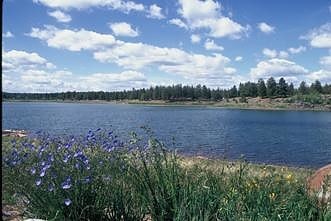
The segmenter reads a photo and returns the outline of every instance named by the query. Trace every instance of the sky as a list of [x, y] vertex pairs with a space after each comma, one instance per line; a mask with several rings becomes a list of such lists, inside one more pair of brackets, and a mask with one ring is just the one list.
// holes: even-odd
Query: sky
[[126, 89], [175, 84], [192, 85], [202, 84], [212, 88], [228, 88], [241, 82], [256, 81], [261, 78], [266, 80], [271, 76], [277, 79], [281, 77], [297, 85], [302, 81], [310, 83], [318, 79], [323, 83], [331, 83], [331, 0], [249, 0], [131, 0], [3, 0], [2, 58], [2, 82], [3, 92], [40, 92], [44, 93], [70, 91], [117, 91]]

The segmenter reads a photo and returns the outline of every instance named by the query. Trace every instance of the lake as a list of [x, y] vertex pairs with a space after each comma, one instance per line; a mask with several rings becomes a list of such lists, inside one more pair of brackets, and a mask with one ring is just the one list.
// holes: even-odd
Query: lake
[[165, 142], [169, 148], [175, 148], [181, 153], [186, 155], [205, 156], [215, 158], [239, 159], [242, 154], [249, 162], [280, 164], [309, 167], [319, 167], [331, 162], [331, 112], [295, 111], [271, 111], [228, 109], [210, 107], [186, 106], [157, 106], [114, 104], [98, 104], [35, 102], [2, 102], [3, 114], [2, 129], [23, 129], [33, 133], [39, 130], [47, 132], [53, 135], [71, 134], [76, 135], [85, 135], [89, 129], [95, 129], [100, 128], [108, 130], [112, 130], [124, 140], [128, 139], [129, 132], [134, 131], [140, 134], [144, 134], [140, 126], [147, 126], [153, 131], [156, 137]]

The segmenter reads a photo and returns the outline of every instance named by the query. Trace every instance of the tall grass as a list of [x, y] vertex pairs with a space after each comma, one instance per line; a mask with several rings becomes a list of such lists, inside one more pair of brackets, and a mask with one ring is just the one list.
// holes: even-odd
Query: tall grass
[[305, 177], [291, 173], [277, 171], [271, 167], [267, 167], [257, 172], [252, 170], [245, 161], [235, 165], [227, 164], [221, 164], [213, 169], [203, 162], [187, 165], [183, 159], [174, 152], [167, 151], [159, 140], [151, 138], [146, 143], [135, 136], [128, 142], [122, 143], [112, 132], [98, 131], [90, 131], [84, 138], [66, 137], [57, 137], [53, 138], [47, 135], [40, 135], [26, 139], [14, 140], [3, 143], [3, 158], [2, 162], [3, 182], [3, 193], [9, 198], [22, 202], [26, 211], [25, 216], [54, 220], [168, 220], [235, 220], [330, 220], [331, 214], [326, 204], [320, 205], [317, 198], [308, 194], [305, 185]]

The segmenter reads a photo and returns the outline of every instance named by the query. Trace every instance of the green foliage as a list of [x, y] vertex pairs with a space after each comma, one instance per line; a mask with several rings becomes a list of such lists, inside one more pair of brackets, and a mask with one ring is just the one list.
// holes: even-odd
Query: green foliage
[[262, 98], [267, 96], [267, 89], [265, 83], [263, 79], [259, 79], [257, 84], [258, 96], [262, 97]]
[[278, 85], [277, 86], [277, 95], [282, 97], [286, 97], [286, 96], [288, 93], [288, 85], [285, 80], [284, 78], [280, 78], [279, 81]]
[[[6, 142], [3, 151], [5, 158], [2, 163], [3, 179], [3, 184], [6, 188], [4, 194], [11, 195], [16, 194], [22, 199], [30, 201], [26, 205], [30, 217], [59, 220], [145, 220], [149, 218], [160, 221], [175, 220], [327, 220], [331, 212], [325, 207], [320, 207], [315, 196], [309, 196], [305, 188], [305, 178], [285, 171], [276, 171], [271, 166], [258, 170], [253, 170], [244, 162], [233, 164], [218, 164], [214, 167], [210, 167], [210, 162], [202, 161], [188, 165], [174, 152], [166, 151], [163, 145], [156, 139], [150, 138], [146, 147], [134, 134], [129, 143], [117, 148], [103, 148], [97, 137], [92, 137], [93, 142], [84, 143], [74, 142], [68, 149], [66, 141], [62, 149], [60, 140], [44, 139], [22, 140], [11, 143]], [[40, 185], [36, 185], [36, 179], [40, 179], [39, 168], [35, 174], [31, 174], [31, 168], [37, 168], [40, 162], [45, 162], [43, 158], [51, 154], [54, 158]], [[72, 156], [67, 162], [62, 162], [69, 152], [80, 153], [87, 157], [90, 168], [76, 168], [75, 164], [80, 160]], [[71, 178], [71, 188], [67, 189], [61, 188], [61, 184], [69, 174]], [[85, 179], [88, 174], [92, 178], [88, 183], [80, 181]], [[49, 191], [48, 187], [53, 181], [55, 185], [53, 191]], [[72, 203], [68, 205], [64, 204], [63, 199], [71, 199]], [[11, 156], [10, 161], [6, 158]]]
[[328, 104], [328, 103], [330, 99], [327, 99], [327, 100], [322, 97], [323, 96], [317, 93], [310, 93], [312, 94], [307, 94], [303, 95], [301, 94], [293, 96], [289, 101], [290, 103], [297, 102], [303, 102], [309, 104]]
[[215, 88], [213, 89], [209, 88], [204, 85], [190, 86], [184, 86], [180, 84], [169, 86], [158, 86], [147, 88], [120, 91], [108, 92], [101, 91], [95, 92], [78, 92], [46, 93], [3, 93], [3, 99], [14, 100], [71, 100], [104, 100], [108, 101], [119, 100], [140, 100], [145, 101], [154, 100], [177, 101], [186, 101], [205, 100], [220, 101], [225, 98], [232, 98], [240, 96], [245, 97], [269, 97], [269, 98], [293, 96], [295, 94], [305, 94], [314, 93], [331, 94], [331, 85], [325, 84], [323, 87], [320, 82], [316, 80], [309, 88], [303, 81], [297, 91], [292, 83], [288, 85], [284, 78], [280, 78], [278, 85], [273, 77], [267, 80], [267, 87], [261, 78], [257, 83], [251, 82], [240, 83], [238, 90], [235, 84], [232, 88], [226, 89]]
[[267, 81], [267, 96], [270, 98], [275, 96], [277, 91], [277, 86], [276, 82], [273, 77], [270, 77]]
[[244, 103], [248, 103], [247, 98], [245, 97], [240, 97], [239, 102]]

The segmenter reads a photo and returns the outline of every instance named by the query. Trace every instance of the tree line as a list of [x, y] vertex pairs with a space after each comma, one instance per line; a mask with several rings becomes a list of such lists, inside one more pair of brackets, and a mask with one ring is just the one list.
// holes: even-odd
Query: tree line
[[235, 85], [229, 89], [211, 89], [203, 85], [191, 86], [178, 84], [170, 86], [156, 86], [148, 88], [119, 91], [108, 92], [100, 91], [79, 92], [73, 91], [53, 93], [11, 93], [3, 92], [2, 99], [13, 100], [93, 100], [104, 100], [108, 101], [117, 100], [144, 100], [142, 101], [153, 100], [180, 101], [211, 100], [216, 101], [237, 97], [258, 97], [267, 98], [288, 97], [299, 94], [303, 95], [312, 93], [319, 94], [331, 94], [331, 85], [326, 84], [322, 86], [321, 82], [317, 80], [309, 86], [304, 81], [295, 89], [293, 83], [287, 83], [284, 78], [280, 78], [278, 82], [271, 76], [265, 83], [263, 79], [258, 80], [258, 82], [250, 82], [240, 83], [238, 89]]

